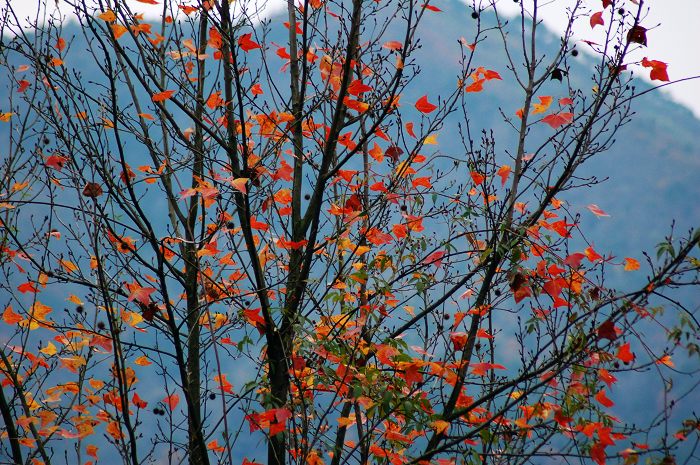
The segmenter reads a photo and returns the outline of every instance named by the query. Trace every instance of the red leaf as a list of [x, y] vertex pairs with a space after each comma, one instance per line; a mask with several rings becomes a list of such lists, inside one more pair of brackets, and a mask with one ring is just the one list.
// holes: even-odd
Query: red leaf
[[600, 443], [595, 443], [591, 448], [590, 455], [594, 462], [598, 465], [605, 465], [606, 461], [605, 446]]
[[629, 342], [619, 346], [616, 357], [621, 361], [625, 363], [629, 363], [633, 361], [635, 357], [633, 353], [630, 350], [630, 344]]
[[137, 284], [133, 284], [131, 285], [127, 284], [127, 288], [130, 290], [130, 294], [127, 300], [130, 302], [134, 300], [143, 304], [147, 306], [150, 302], [150, 295], [157, 290], [152, 287], [141, 287]]
[[551, 114], [543, 118], [541, 121], [547, 124], [554, 129], [558, 129], [560, 127], [564, 125], [569, 124], [573, 121], [573, 113], [567, 112], [563, 112], [558, 114]]
[[613, 342], [617, 337], [617, 335], [613, 321], [607, 320], [599, 326], [597, 331], [599, 339], [607, 339]]
[[218, 91], [216, 92], [211, 94], [208, 99], [207, 98], [206, 104], [209, 108], [213, 110], [220, 106], [223, 106], [225, 102], [224, 101], [221, 97], [221, 93], [222, 92]]
[[392, 162], [397, 163], [399, 159], [400, 155], [401, 155], [405, 152], [400, 147], [393, 145], [389, 147], [388, 147], [384, 154], [386, 156], [392, 160]]
[[595, 13], [590, 17], [590, 24], [591, 28], [593, 28], [598, 25], [604, 25], [604, 21], [602, 17], [603, 11]]
[[258, 82], [251, 87], [250, 92], [254, 95], [262, 95], [264, 92], [260, 84]]
[[426, 114], [433, 112], [437, 107], [437, 106], [433, 104], [428, 101], [427, 96], [424, 95], [424, 96], [419, 99], [415, 104], [415, 108], [419, 111]]
[[603, 7], [604, 9], [613, 4], [613, 0], [602, 0]]
[[347, 91], [350, 94], [356, 96], [360, 96], [362, 93], [371, 91], [373, 88], [362, 83], [361, 79], [356, 79], [348, 86]]
[[57, 155], [52, 155], [47, 157], [45, 161], [46, 166], [60, 171], [68, 160], [68, 158], [63, 156]]
[[175, 90], [168, 90], [161, 92], [157, 93], [152, 96], [152, 101], [158, 103], [156, 102], [161, 102], [170, 99], [171, 97], [175, 92]]
[[238, 40], [238, 44], [241, 49], [246, 53], [251, 50], [261, 48], [259, 44], [251, 40], [252, 33], [248, 33], [242, 35]]
[[650, 80], [669, 81], [669, 78], [667, 72], [667, 64], [663, 62], [656, 60], [648, 60], [645, 56], [640, 64], [645, 67], [652, 68], [650, 75]]
[[35, 287], [33, 283], [29, 282], [27, 282], [22, 284], [17, 287], [17, 290], [22, 293], [28, 293], [26, 292], [36, 293], [40, 291]]
[[179, 402], [179, 396], [176, 394], [172, 394], [163, 399], [163, 402], [169, 407], [171, 411], [175, 409]]
[[604, 389], [602, 389], [595, 395], [595, 399], [602, 405], [609, 408], [613, 406], [614, 402], [607, 397]]

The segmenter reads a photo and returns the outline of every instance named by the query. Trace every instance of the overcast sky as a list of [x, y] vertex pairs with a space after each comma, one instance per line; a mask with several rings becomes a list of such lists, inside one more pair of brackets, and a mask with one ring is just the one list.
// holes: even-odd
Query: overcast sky
[[[640, 61], [644, 56], [669, 63], [668, 74], [672, 81], [700, 75], [700, 0], [646, 0], [646, 4], [650, 7], [650, 15], [641, 23], [648, 29], [655, 28], [647, 33], [648, 46], [632, 58]], [[671, 95], [674, 100], [684, 104], [693, 110], [696, 116], [700, 117], [700, 78], [688, 82], [678, 83], [668, 86], [663, 90]], [[570, 5], [575, 0], [551, 0], [540, 4], [550, 4], [541, 9], [542, 17], [548, 27], [557, 31], [562, 31], [566, 23], [561, 14], [563, 10], [562, 5]], [[35, 12], [39, 3], [44, 0], [9, 0], [13, 8], [22, 16], [28, 16]], [[595, 37], [595, 33], [584, 20], [576, 30], [578, 39], [590, 39]], [[511, 0], [500, 0], [499, 7], [502, 11], [511, 14], [519, 13], [519, 6]], [[135, 11], [158, 12], [158, 7], [141, 3], [136, 0], [127, 0]], [[595, 10], [602, 9], [602, 0], [587, 0], [587, 4]], [[279, 9], [282, 5], [284, 0], [270, 0], [267, 4]], [[615, 0], [619, 3], [627, 4], [629, 8], [633, 7], [632, 0]], [[60, 4], [63, 0], [48, 0], [50, 5]], [[439, 6], [441, 0], [432, 0], [433, 4]], [[183, 0], [185, 4], [194, 2]]]

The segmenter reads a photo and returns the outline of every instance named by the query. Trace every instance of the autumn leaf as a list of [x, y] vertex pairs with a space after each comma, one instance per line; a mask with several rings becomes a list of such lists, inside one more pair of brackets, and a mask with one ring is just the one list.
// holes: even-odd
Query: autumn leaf
[[125, 26], [118, 24], [112, 24], [110, 27], [114, 35], [115, 39], [118, 39], [125, 34], [128, 30]]
[[641, 63], [643, 67], [652, 68], [650, 75], [650, 80], [657, 80], [666, 82], [670, 80], [667, 73], [667, 64], [663, 62], [656, 60], [648, 60], [645, 56]]
[[629, 342], [619, 346], [616, 357], [621, 361], [625, 363], [629, 363], [633, 361], [635, 357], [633, 353], [630, 350], [630, 344]]
[[259, 44], [251, 40], [252, 33], [248, 33], [242, 35], [238, 40], [238, 44], [241, 49], [246, 53], [252, 50], [262, 48]]
[[18, 286], [17, 289], [20, 293], [26, 293], [30, 292], [31, 293], [36, 293], [40, 291], [34, 286], [35, 285], [31, 282], [27, 282]]
[[127, 288], [130, 292], [127, 300], [130, 302], [135, 300], [143, 305], [147, 305], [151, 302], [150, 295], [156, 291], [156, 289], [152, 287], [142, 287], [137, 283], [133, 283], [131, 284], [126, 284]]
[[557, 114], [551, 114], [543, 118], [541, 121], [547, 124], [554, 129], [558, 129], [560, 127], [564, 125], [569, 124], [573, 121], [573, 113], [567, 112], [562, 112]]
[[503, 187], [507, 181], [507, 180], [510, 175], [511, 171], [511, 167], [507, 165], [502, 165], [499, 169], [496, 174], [501, 178], [501, 182], [502, 186]]
[[599, 339], [607, 339], [613, 341], [617, 339], [617, 333], [615, 329], [614, 322], [611, 320], [607, 320], [599, 326], [597, 331]]
[[553, 100], [552, 96], [538, 96], [540, 103], [533, 103], [533, 109], [532, 114], [538, 114], [543, 113], [550, 107]]
[[69, 260], [64, 259], [60, 259], [59, 258], [58, 263], [67, 273], [72, 273], [78, 270], [79, 269], [77, 265], [71, 261]]
[[415, 104], [415, 108], [419, 111], [425, 114], [428, 114], [434, 111], [438, 107], [428, 101], [427, 96], [424, 95], [423, 97], [419, 98]]
[[627, 271], [634, 271], [639, 269], [640, 268], [640, 264], [637, 260], [633, 258], [627, 257], [624, 262], [624, 270]]
[[601, 209], [598, 205], [594, 204], [591, 204], [586, 207], [591, 211], [591, 212], [597, 216], [602, 217], [609, 217], [611, 216]]
[[82, 192], [85, 197], [96, 198], [102, 195], [103, 193], [102, 187], [98, 183], [89, 182], [84, 187]]
[[148, 366], [152, 364], [152, 362], [145, 356], [141, 356], [137, 358], [134, 361], [135, 364], [141, 366]]
[[639, 25], [635, 25], [628, 31], [627, 38], [628, 43], [637, 43], [646, 46], [647, 44], [647, 40], [646, 35], [647, 29]]
[[213, 451], [217, 453], [222, 453], [225, 451], [225, 447], [218, 444], [218, 440], [214, 439], [207, 444], [207, 449]]
[[158, 103], [158, 102], [162, 102], [171, 98], [172, 96], [176, 91], [174, 90], [166, 90], [152, 95], [152, 101]]
[[373, 88], [367, 85], [363, 84], [360, 79], [356, 79], [348, 86], [347, 91], [348, 93], [355, 96], [359, 96], [363, 93], [371, 91]]
[[97, 16], [100, 19], [106, 22], [112, 22], [116, 21], [116, 16], [114, 12], [113, 11], [108, 9]]
[[590, 24], [591, 28], [595, 28], [595, 26], [600, 25], [604, 25], [604, 21], [602, 17], [603, 13], [602, 11], [600, 12], [594, 13], [590, 18]]
[[665, 365], [671, 368], [674, 368], [675, 366], [674, 362], [672, 360], [670, 355], [666, 354], [660, 358], [655, 362], [656, 364]]
[[163, 399], [162, 402], [169, 407], [169, 408], [172, 412], [176, 407], [178, 404], [180, 400], [179, 395], [175, 393], [173, 393]]
[[68, 160], [68, 158], [61, 155], [55, 154], [47, 157], [45, 161], [45, 165], [50, 168], [57, 169], [55, 170], [61, 171], [64, 166]]
[[614, 402], [607, 397], [604, 389], [601, 389], [595, 396], [596, 401], [597, 401], [602, 405], [609, 408], [613, 406]]
[[226, 103], [225, 102], [221, 97], [221, 91], [217, 91], [217, 92], [211, 94], [208, 98], [206, 102], [206, 105], [212, 110], [216, 109], [217, 107], [222, 106]]
[[11, 325], [15, 325], [25, 319], [20, 315], [14, 312], [12, 306], [8, 305], [5, 309], [3, 313], [3, 320], [6, 324]]
[[402, 49], [403, 48], [403, 44], [401, 42], [397, 41], [388, 41], [383, 44], [383, 48], [385, 48], [393, 51], [397, 51]]

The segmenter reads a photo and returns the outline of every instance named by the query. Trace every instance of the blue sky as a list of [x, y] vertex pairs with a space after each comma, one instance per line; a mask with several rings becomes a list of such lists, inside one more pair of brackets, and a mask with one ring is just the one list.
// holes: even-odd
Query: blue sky
[[[700, 51], [696, 48], [700, 41], [700, 0], [645, 0], [645, 4], [649, 7], [649, 11], [642, 24], [650, 30], [648, 34], [648, 47], [637, 52], [632, 58], [640, 61], [644, 56], [669, 63], [668, 72], [672, 81], [700, 75]], [[688, 106], [700, 119], [700, 78], [684, 82], [672, 84], [663, 88], [674, 100]], [[573, 5], [577, 0], [540, 1], [540, 16], [549, 28], [559, 32], [563, 31], [567, 21], [562, 14], [566, 7]], [[27, 17], [36, 13], [38, 5], [46, 0], [9, 0], [9, 4], [13, 7], [20, 17]], [[601, 28], [592, 32], [587, 21], [584, 17], [575, 29], [578, 39], [594, 39]], [[133, 0], [120, 0], [127, 2], [136, 11], [157, 15], [160, 10], [159, 6], [149, 5]], [[509, 0], [497, 0], [498, 9], [509, 16], [519, 13], [519, 4]], [[283, 0], [270, 0], [265, 3], [269, 13], [281, 10], [287, 2]], [[602, 10], [602, 0], [584, 0], [584, 4], [593, 11]], [[640, 0], [616, 0], [616, 4], [625, 5], [628, 10], [634, 7], [633, 3]], [[466, 0], [465, 8], [469, 8], [473, 1], [488, 5], [492, 0]], [[48, 0], [48, 5], [52, 9], [63, 4], [62, 0]], [[533, 0], [525, 0], [526, 7], [531, 8]], [[432, 0], [437, 7], [444, 0]], [[63, 7], [64, 13], [69, 9]]]

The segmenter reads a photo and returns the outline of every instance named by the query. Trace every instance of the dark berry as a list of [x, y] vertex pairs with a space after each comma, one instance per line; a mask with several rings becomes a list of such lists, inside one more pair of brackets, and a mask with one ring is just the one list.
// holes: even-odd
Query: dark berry
[[471, 17], [474, 19], [477, 19], [478, 17], [478, 13], [474, 11], [474, 12], [471, 13]]
[[574, 57], [578, 56], [579, 53], [578, 50], [575, 49], [571, 51], [571, 55]]

